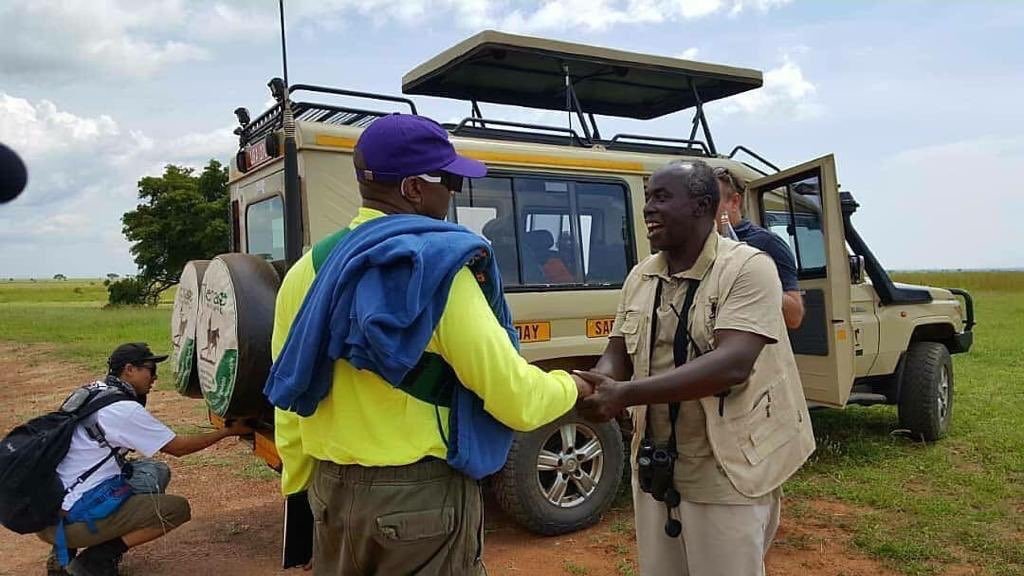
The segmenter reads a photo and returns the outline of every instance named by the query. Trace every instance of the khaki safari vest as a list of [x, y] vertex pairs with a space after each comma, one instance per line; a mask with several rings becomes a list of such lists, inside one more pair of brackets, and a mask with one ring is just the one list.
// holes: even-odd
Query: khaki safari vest
[[[778, 323], [778, 341], [763, 348], [747, 380], [732, 387], [725, 399], [713, 396], [699, 399], [705, 414], [707, 439], [717, 463], [738, 492], [752, 499], [775, 490], [802, 465], [815, 448], [815, 442], [798, 372], [780, 309], [776, 317], [765, 320]], [[730, 297], [730, 292], [743, 266], [752, 258], [762, 253], [752, 247], [723, 238], [712, 232], [702, 253], [709, 265], [703, 274], [692, 305], [686, 316], [694, 345], [704, 354], [714, 350], [717, 312]], [[614, 334], [621, 333], [634, 367], [633, 380], [648, 377], [650, 369], [651, 318], [659, 275], [665, 275], [665, 260], [657, 254], [647, 258], [634, 268], [624, 286]], [[633, 407], [634, 433], [631, 452], [633, 461], [646, 427], [646, 406]], [[765, 289], [782, 291], [777, 280]], [[697, 355], [691, 345], [687, 360], [691, 360]]]

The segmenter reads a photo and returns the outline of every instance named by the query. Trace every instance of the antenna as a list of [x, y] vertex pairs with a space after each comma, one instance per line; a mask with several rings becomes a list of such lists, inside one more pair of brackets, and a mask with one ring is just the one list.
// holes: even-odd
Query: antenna
[[279, 0], [280, 25], [281, 29], [281, 44], [282, 52], [283, 74], [283, 78], [286, 88], [288, 85], [288, 70], [287, 59], [286, 40], [285, 25], [284, 0]]

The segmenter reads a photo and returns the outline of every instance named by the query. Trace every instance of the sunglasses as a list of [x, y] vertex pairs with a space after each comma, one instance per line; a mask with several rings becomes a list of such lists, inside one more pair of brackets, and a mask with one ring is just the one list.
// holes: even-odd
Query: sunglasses
[[447, 190], [458, 193], [462, 192], [463, 180], [462, 176], [442, 171], [438, 171], [425, 174], [418, 175], [419, 178], [432, 183], [439, 183], [445, 186]]
[[151, 375], [155, 377], [157, 374], [157, 367], [155, 363], [145, 363], [136, 366], [139, 368], [144, 368], [150, 371]]

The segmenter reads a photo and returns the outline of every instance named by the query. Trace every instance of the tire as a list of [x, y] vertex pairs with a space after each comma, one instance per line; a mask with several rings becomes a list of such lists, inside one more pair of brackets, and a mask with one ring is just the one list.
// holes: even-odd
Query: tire
[[175, 389], [184, 396], [194, 398], [203, 398], [199, 380], [195, 342], [199, 308], [200, 290], [205, 272], [209, 264], [209, 260], [194, 260], [186, 263], [180, 278], [172, 310], [171, 329], [171, 339], [172, 345], [170, 359], [175, 372], [174, 379]]
[[200, 387], [211, 412], [222, 418], [239, 418], [260, 416], [273, 413], [262, 391], [271, 366], [270, 344], [273, 329], [274, 307], [280, 280], [274, 267], [264, 259], [248, 254], [231, 253], [219, 255], [211, 261], [205, 272], [201, 286], [196, 341]]
[[[533, 432], [517, 434], [505, 467], [490, 479], [495, 496], [502, 509], [530, 531], [544, 535], [557, 535], [576, 531], [596, 523], [615, 498], [623, 475], [623, 441], [616, 421], [598, 424], [585, 421], [573, 411], [558, 420]], [[562, 494], [550, 494], [557, 482]], [[568, 440], [572, 445], [572, 451], [564, 450]], [[542, 453], [546, 457], [541, 464]]]
[[915, 342], [910, 345], [906, 354], [900, 382], [900, 395], [898, 407], [900, 427], [911, 431], [913, 435], [929, 442], [937, 441], [947, 434], [952, 417], [954, 382], [950, 353], [943, 344], [932, 342]]

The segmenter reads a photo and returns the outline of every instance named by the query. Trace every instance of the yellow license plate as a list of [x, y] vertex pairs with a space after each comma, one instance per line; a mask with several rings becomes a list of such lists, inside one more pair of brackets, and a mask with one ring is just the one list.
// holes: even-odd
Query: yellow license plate
[[525, 343], [541, 342], [550, 341], [551, 337], [550, 322], [532, 322], [530, 323], [516, 323], [515, 327], [518, 333], [520, 342]]
[[594, 319], [587, 319], [587, 334], [588, 338], [597, 338], [606, 337], [611, 334], [614, 318], [598, 318]]

